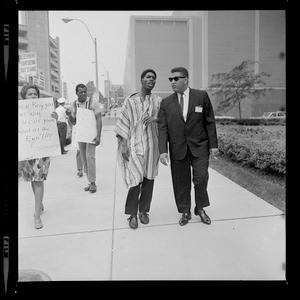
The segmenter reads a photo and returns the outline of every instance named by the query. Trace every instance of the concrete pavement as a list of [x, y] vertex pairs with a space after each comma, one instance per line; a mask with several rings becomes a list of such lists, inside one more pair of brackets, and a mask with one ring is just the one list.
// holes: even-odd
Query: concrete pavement
[[[147, 226], [140, 223], [137, 231], [129, 228], [124, 208], [127, 191], [116, 162], [116, 139], [112, 126], [103, 126], [102, 144], [97, 147], [96, 158], [98, 192], [91, 194], [83, 190], [87, 183], [86, 177], [78, 178], [75, 157], [76, 150], [70, 146], [68, 154], [52, 158], [48, 177], [45, 183], [44, 205], [46, 211], [42, 214], [43, 228], [37, 231], [33, 224], [34, 200], [30, 184], [19, 179], [19, 281], [28, 280], [23, 274], [30, 270], [40, 271], [50, 277], [52, 281], [145, 280], [285, 280], [285, 260], [286, 256], [285, 239], [285, 214], [215, 171], [209, 168], [210, 177], [208, 189], [211, 205], [206, 210], [212, 221], [210, 226], [203, 224], [197, 216], [193, 215], [191, 222], [182, 228], [178, 223], [181, 215], [177, 212], [172, 187], [170, 168], [160, 164], [159, 175], [155, 181], [153, 198], [150, 214], [150, 222]], [[192, 210], [194, 205], [192, 194]]]

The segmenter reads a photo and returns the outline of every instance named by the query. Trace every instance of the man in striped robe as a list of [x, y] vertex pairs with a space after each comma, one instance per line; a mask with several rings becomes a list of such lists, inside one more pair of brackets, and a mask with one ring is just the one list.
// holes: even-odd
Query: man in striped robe
[[154, 180], [158, 173], [159, 158], [158, 133], [157, 120], [161, 98], [150, 91], [155, 87], [156, 75], [155, 71], [151, 69], [147, 69], [141, 75], [141, 87], [140, 92], [133, 94], [125, 99], [120, 116], [116, 124], [115, 129], [118, 139], [118, 159], [121, 173], [126, 185], [129, 189], [125, 206], [125, 214], [131, 215], [128, 219], [130, 228], [136, 229], [138, 226], [137, 213], [142, 224], [149, 224], [149, 219], [148, 215], [152, 198]]

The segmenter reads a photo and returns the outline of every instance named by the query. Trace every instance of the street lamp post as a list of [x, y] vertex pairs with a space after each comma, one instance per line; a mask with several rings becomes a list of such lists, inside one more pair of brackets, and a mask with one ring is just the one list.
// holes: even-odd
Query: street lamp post
[[74, 21], [78, 21], [84, 24], [89, 33], [90, 37], [91, 37], [93, 42], [95, 46], [95, 62], [96, 80], [96, 85], [97, 91], [99, 91], [98, 80], [98, 74], [97, 51], [97, 42], [96, 38], [93, 38], [89, 29], [85, 22], [81, 21], [83, 20], [77, 19], [64, 18], [61, 20], [65, 23], [67, 23], [76, 20]]
[[[109, 108], [110, 104], [110, 83], [109, 76], [109, 72], [105, 66], [101, 61], [97, 62], [100, 63], [104, 68], [106, 72], [107, 82], [107, 96], [108, 102], [107, 100], [108, 106]], [[96, 62], [91, 62], [94, 63]]]

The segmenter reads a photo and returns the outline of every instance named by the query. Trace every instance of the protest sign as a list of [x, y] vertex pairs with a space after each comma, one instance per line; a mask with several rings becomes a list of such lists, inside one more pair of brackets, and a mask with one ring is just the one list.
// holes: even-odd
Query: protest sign
[[54, 108], [53, 98], [38, 98], [34, 99], [19, 100], [18, 105], [19, 109], [18, 114], [18, 140], [19, 144], [18, 151], [18, 159], [19, 161], [50, 156], [54, 156], [61, 155], [60, 145], [56, 120], [51, 117], [51, 113], [56, 110]]
[[19, 70], [20, 76], [36, 76], [37, 74], [37, 57], [36, 52], [24, 52], [19, 55]]
[[93, 143], [94, 138], [97, 136], [97, 133], [96, 118], [93, 110], [86, 109], [82, 108], [78, 108], [77, 110], [76, 121], [76, 139], [78, 142]]

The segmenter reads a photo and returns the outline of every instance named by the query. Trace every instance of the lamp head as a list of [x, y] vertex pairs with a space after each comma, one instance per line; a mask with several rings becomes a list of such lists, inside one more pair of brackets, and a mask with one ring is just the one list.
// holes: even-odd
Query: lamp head
[[64, 18], [61, 20], [65, 23], [67, 23], [73, 21], [73, 19], [68, 18]]

